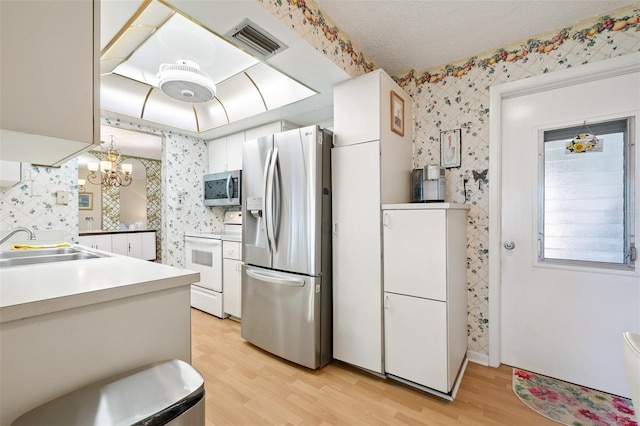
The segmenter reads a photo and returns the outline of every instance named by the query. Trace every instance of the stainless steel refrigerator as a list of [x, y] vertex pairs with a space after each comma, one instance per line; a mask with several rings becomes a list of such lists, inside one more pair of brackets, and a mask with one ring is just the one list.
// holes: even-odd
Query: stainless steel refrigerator
[[332, 360], [331, 186], [330, 160], [332, 141], [332, 133], [316, 126], [310, 126], [244, 142], [243, 150], [242, 208], [244, 212], [241, 334], [244, 339], [265, 350], [290, 361], [314, 369], [325, 365]]

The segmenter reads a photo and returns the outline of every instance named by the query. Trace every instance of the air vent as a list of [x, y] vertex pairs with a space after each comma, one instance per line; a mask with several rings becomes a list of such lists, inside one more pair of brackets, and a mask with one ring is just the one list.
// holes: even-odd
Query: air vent
[[286, 45], [246, 18], [245, 20], [224, 35], [238, 46], [245, 49], [264, 60], [287, 48]]

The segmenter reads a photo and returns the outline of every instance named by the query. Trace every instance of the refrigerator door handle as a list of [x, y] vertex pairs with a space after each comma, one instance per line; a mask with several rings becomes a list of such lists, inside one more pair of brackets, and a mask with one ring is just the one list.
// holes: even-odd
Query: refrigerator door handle
[[265, 211], [267, 214], [267, 218], [265, 219], [267, 238], [270, 244], [270, 249], [273, 254], [277, 249], [275, 234], [274, 218], [275, 214], [274, 203], [275, 175], [278, 156], [278, 148], [274, 145], [270, 156], [266, 182], [265, 199]]
[[[269, 179], [270, 165], [273, 148], [269, 148], [265, 162], [265, 166], [263, 180], [262, 215], [264, 219], [264, 223], [267, 224], [269, 220], [269, 213], [267, 203], [269, 191]], [[265, 234], [267, 242], [267, 246], [270, 252], [272, 252], [272, 247], [271, 238], [269, 234], [269, 228], [265, 225]]]
[[231, 188], [232, 178], [231, 174], [229, 174], [227, 179], [226, 186], [226, 192], [227, 198], [230, 202], [232, 198]]
[[297, 279], [277, 278], [261, 274], [247, 269], [246, 274], [255, 279], [273, 284], [290, 286], [297, 287], [303, 287], [306, 281]]

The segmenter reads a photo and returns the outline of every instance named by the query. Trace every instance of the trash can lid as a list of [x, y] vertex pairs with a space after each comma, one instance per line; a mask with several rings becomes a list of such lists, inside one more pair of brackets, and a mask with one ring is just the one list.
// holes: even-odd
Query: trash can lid
[[15, 426], [54, 425], [130, 425], [140, 422], [144, 424], [163, 424], [167, 422], [154, 422], [154, 418], [170, 420], [191, 407], [204, 397], [204, 379], [196, 369], [184, 361], [174, 359], [151, 364], [114, 376], [84, 387], [39, 406], [21, 416], [11, 424]]

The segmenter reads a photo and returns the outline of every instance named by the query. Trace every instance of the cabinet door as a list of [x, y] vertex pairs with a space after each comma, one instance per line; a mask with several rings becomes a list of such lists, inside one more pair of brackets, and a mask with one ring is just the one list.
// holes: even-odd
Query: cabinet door
[[237, 318], [241, 318], [241, 268], [242, 262], [236, 260], [224, 258], [223, 261], [223, 282], [224, 312], [227, 314]]
[[0, 100], [0, 143], [3, 159], [51, 165], [59, 164], [90, 145], [99, 141], [98, 129], [99, 105], [98, 91], [99, 79], [99, 1], [0, 1], [0, 60], [2, 67], [0, 82], [2, 93]]
[[112, 239], [111, 235], [107, 234], [108, 235], [95, 235], [79, 236], [79, 244], [88, 247], [108, 252], [112, 252]]
[[378, 141], [357, 145], [341, 147], [332, 149], [333, 221], [333, 355], [336, 359], [382, 374], [382, 295], [380, 219], [379, 168], [380, 154]]
[[209, 163], [209, 173], [214, 173], [221, 172], [227, 170], [227, 160], [226, 137], [223, 137], [218, 139], [212, 140], [207, 142], [208, 149]]
[[273, 134], [282, 132], [284, 130], [282, 121], [275, 122], [269, 123], [263, 125], [246, 130], [244, 133], [245, 140], [250, 140], [259, 138], [264, 136], [268, 136]]
[[446, 303], [442, 302], [389, 293], [385, 293], [384, 300], [385, 360], [385, 372], [433, 389], [443, 392], [448, 393], [453, 383], [449, 380], [448, 365], [446, 309]]
[[127, 255], [139, 259], [143, 259], [143, 242], [142, 233], [131, 233], [127, 235], [128, 251]]
[[128, 241], [127, 234], [123, 233], [118, 234], [112, 234], [112, 252], [121, 255], [128, 256], [129, 251], [128, 246]]
[[88, 247], [95, 248], [94, 246], [93, 237], [91, 236], [79, 236], [79, 237], [78, 241], [80, 245]]
[[156, 232], [145, 232], [141, 233], [142, 239], [142, 259], [147, 260], [156, 260]]
[[244, 140], [244, 132], [241, 133], [234, 134], [227, 136], [226, 151], [227, 149], [227, 170], [242, 170], [242, 151]]
[[[335, 142], [337, 146], [342, 146], [378, 140], [381, 138], [381, 120], [384, 120], [385, 127], [388, 127], [389, 113], [384, 113], [381, 108], [380, 81], [382, 70], [376, 70], [345, 82], [334, 87], [334, 129], [337, 136]], [[385, 92], [385, 97], [390, 96], [389, 92]], [[397, 93], [402, 89], [398, 88]]]
[[438, 300], [446, 301], [447, 289], [446, 210], [383, 210], [384, 263], [384, 291]]
[[95, 235], [92, 237], [93, 241], [93, 248], [104, 251], [112, 252], [112, 240], [111, 235]]

